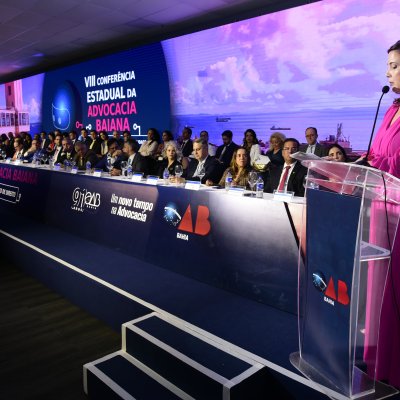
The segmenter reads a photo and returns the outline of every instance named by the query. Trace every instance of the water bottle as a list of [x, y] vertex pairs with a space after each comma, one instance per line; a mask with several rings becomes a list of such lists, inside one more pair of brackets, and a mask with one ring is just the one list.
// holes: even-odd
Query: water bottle
[[127, 167], [127, 178], [130, 179], [132, 178], [132, 171], [133, 173], [132, 167], [133, 166], [129, 165]]
[[259, 177], [256, 183], [256, 198], [263, 198], [264, 186], [264, 179], [263, 181], [262, 177]]
[[36, 167], [37, 161], [37, 156], [35, 152], [33, 155], [32, 161], [32, 165], [35, 167]]
[[163, 172], [163, 174], [164, 184], [168, 185], [169, 181], [169, 176], [170, 176], [168, 168], [165, 168]]
[[228, 192], [230, 188], [231, 188], [233, 179], [232, 176], [231, 172], [229, 170], [228, 172], [225, 179], [225, 188]]
[[91, 174], [91, 164], [88, 160], [88, 162], [86, 162], [86, 174]]

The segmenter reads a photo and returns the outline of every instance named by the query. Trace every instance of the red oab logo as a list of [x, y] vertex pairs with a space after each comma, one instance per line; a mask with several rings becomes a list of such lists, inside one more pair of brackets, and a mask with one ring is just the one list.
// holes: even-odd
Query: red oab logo
[[177, 229], [185, 232], [194, 233], [203, 236], [207, 235], [210, 231], [211, 227], [209, 220], [209, 216], [210, 214], [209, 209], [205, 206], [199, 205], [197, 209], [197, 214], [195, 223], [193, 226], [193, 218], [191, 208], [189, 204], [184, 215]]
[[313, 284], [317, 290], [324, 293], [324, 301], [334, 306], [336, 301], [343, 305], [348, 305], [350, 302], [350, 297], [349, 297], [347, 284], [341, 280], [336, 280], [336, 287], [333, 277], [330, 277], [328, 284], [326, 284], [326, 280], [324, 275], [321, 271], [317, 271], [312, 274]]
[[186, 233], [191, 233], [202, 236], [208, 235], [211, 229], [210, 219], [209, 221], [210, 212], [207, 206], [199, 205], [192, 211], [192, 207], [189, 203], [182, 218], [180, 215], [175, 205], [170, 203], [164, 209], [164, 219], [170, 224], [176, 227], [181, 232], [177, 232], [177, 238], [188, 241], [190, 236]]
[[336, 290], [334, 282], [332, 277], [331, 277], [325, 292], [325, 297], [326, 297], [334, 301], [338, 300], [338, 303], [345, 305], [349, 305], [350, 299], [348, 293], [348, 288], [345, 282], [341, 280], [337, 280], [337, 292]]

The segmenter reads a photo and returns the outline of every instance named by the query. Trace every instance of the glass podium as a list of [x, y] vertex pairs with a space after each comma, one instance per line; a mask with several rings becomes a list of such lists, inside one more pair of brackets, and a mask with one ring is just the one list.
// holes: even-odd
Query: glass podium
[[307, 208], [303, 216], [303, 222], [306, 226], [305, 245], [301, 246], [299, 261], [298, 308], [299, 351], [290, 355], [290, 362], [305, 376], [318, 385], [321, 390], [333, 399], [378, 399], [388, 397], [397, 393], [396, 389], [375, 380], [375, 366], [381, 308], [386, 279], [390, 280], [391, 252], [398, 226], [400, 211], [400, 180], [387, 173], [365, 166], [321, 160], [305, 160], [301, 163], [308, 168], [306, 187]]

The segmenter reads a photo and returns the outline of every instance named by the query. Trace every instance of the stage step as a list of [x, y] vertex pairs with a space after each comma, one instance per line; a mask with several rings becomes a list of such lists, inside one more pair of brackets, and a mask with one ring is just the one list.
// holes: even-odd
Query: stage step
[[180, 398], [190, 400], [250, 400], [265, 399], [272, 383], [270, 374], [265, 366], [253, 360], [244, 352], [229, 343], [178, 319], [153, 312], [122, 325], [122, 349], [98, 360], [84, 365], [84, 390], [90, 399], [165, 400]]
[[119, 399], [130, 400], [150, 400], [157, 399], [162, 400], [193, 399], [139, 362], [122, 351], [116, 352], [83, 366], [84, 380], [84, 390], [90, 399], [103, 400], [115, 400]]
[[124, 324], [122, 334], [122, 350], [152, 370], [195, 399], [220, 400], [252, 399], [265, 398], [270, 380], [266, 367], [236, 350], [234, 346], [222, 340], [217, 341], [209, 334], [179, 320], [166, 317], [157, 313], [152, 313]]

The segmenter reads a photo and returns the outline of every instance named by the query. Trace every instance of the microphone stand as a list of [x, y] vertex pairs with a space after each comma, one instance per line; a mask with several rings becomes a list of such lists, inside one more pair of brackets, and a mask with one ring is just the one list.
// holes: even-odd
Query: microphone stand
[[371, 167], [371, 166], [368, 161], [368, 157], [370, 152], [370, 149], [374, 132], [378, 115], [379, 110], [382, 99], [384, 94], [388, 93], [389, 89], [390, 90], [389, 86], [384, 86], [382, 89], [382, 93], [379, 100], [378, 104], [371, 134], [366, 155], [359, 161], [354, 163], [358, 165]]

